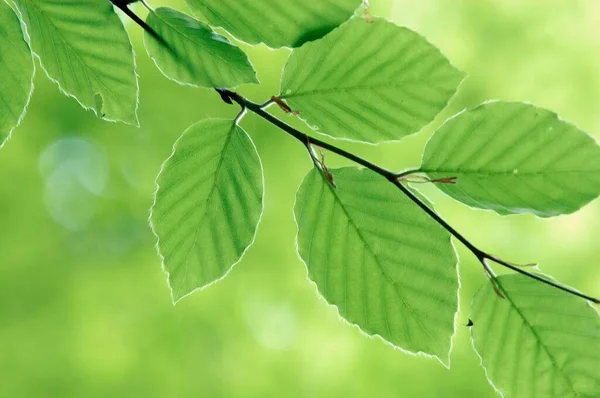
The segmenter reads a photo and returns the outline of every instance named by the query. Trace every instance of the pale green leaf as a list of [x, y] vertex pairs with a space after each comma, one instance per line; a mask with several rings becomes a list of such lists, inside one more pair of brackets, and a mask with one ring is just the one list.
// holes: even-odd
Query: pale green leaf
[[600, 147], [593, 138], [573, 125], [562, 120], [554, 113], [528, 104], [505, 102], [491, 102], [459, 114], [445, 123], [432, 137], [426, 147], [421, 168], [431, 179], [456, 177], [456, 184], [435, 184], [443, 192], [468, 205], [479, 208], [493, 210], [500, 214], [532, 213], [542, 217], [547, 217], [574, 212], [600, 195]]
[[11, 132], [19, 123], [25, 114], [26, 109], [33, 90], [34, 65], [30, 50], [24, 38], [19, 19], [6, 2], [0, 0], [0, 148], [9, 137]]
[[168, 45], [159, 42], [151, 35], [146, 32], [144, 39], [147, 52], [165, 76], [180, 83], [204, 87], [234, 87], [244, 83], [257, 83], [256, 74], [245, 53], [222, 36], [215, 33], [209, 26], [186, 15], [170, 8], [159, 8], [148, 14], [147, 23]]
[[296, 0], [292, 1], [270, 0], [253, 0], [249, 1], [231, 0], [185, 0], [194, 11], [202, 13], [212, 26], [222, 27], [237, 38], [251, 44], [264, 43], [272, 48], [289, 47], [297, 47], [308, 41], [315, 40], [323, 36], [352, 16], [354, 12], [361, 4], [363, 0]]
[[158, 249], [163, 259], [163, 264], [168, 276], [174, 302], [195, 291], [223, 278], [240, 259], [253, 241], [262, 211], [263, 185], [260, 159], [250, 138], [241, 128], [229, 120], [204, 120], [189, 127], [174, 146], [173, 155], [165, 162], [157, 180], [158, 187], [151, 213], [152, 228], [158, 239]]
[[280, 95], [299, 116], [319, 132], [335, 138], [355, 140], [373, 143], [400, 139], [407, 135], [417, 132], [436, 117], [455, 93], [465, 74], [454, 68], [438, 49], [415, 32], [381, 19], [368, 24], [363, 18], [353, 18], [321, 40], [309, 43], [293, 51], [284, 70]]
[[473, 297], [471, 318], [473, 323], [471, 330], [473, 345], [480, 357], [489, 381], [504, 397], [553, 398], [586, 397], [600, 397], [600, 317], [596, 310], [583, 300], [579, 298], [521, 275], [513, 274], [498, 277], [498, 286], [505, 298], [500, 298], [489, 281]]
[[353, 168], [331, 170], [336, 188], [332, 186], [318, 169], [313, 169], [305, 178], [298, 192], [294, 211], [298, 227], [297, 241], [299, 254], [307, 266], [309, 276], [325, 299], [337, 308], [341, 316], [369, 335], [378, 335], [395, 346], [412, 353], [420, 353], [437, 357], [443, 364], [448, 365], [457, 306], [458, 279], [456, 258], [449, 234], [384, 178], [370, 171]]
[[109, 0], [14, 0], [23, 20], [26, 24], [32, 50], [40, 57], [42, 66], [50, 78], [57, 83], [62, 92], [77, 99], [84, 108], [94, 110], [96, 115], [110, 121], [119, 121], [137, 125], [137, 100], [138, 90], [132, 46], [122, 24]]

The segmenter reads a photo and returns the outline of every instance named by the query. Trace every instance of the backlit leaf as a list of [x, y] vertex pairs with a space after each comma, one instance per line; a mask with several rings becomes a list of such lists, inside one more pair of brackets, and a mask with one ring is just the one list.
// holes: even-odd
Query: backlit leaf
[[132, 47], [126, 31], [109, 0], [14, 0], [23, 20], [26, 24], [32, 50], [40, 57], [41, 63], [48, 76], [58, 84], [62, 92], [77, 99], [84, 108], [94, 110], [97, 115], [107, 120], [124, 122], [137, 125], [137, 101], [138, 89]]
[[298, 227], [298, 250], [307, 267], [309, 276], [325, 299], [337, 308], [341, 316], [369, 335], [378, 335], [395, 346], [410, 352], [434, 356], [448, 366], [457, 304], [458, 279], [456, 258], [449, 234], [385, 179], [370, 171], [352, 168], [330, 170], [336, 188], [318, 169], [313, 169], [305, 178], [298, 192], [294, 211]]
[[434, 119], [446, 105], [464, 77], [463, 73], [453, 67], [437, 48], [415, 32], [381, 19], [375, 19], [373, 23], [367, 23], [363, 18], [354, 18], [320, 40], [305, 45], [293, 51], [284, 70], [280, 95], [299, 116], [319, 132], [336, 138], [356, 140], [373, 143], [400, 139], [407, 135], [415, 133]]
[[0, 0], [0, 148], [10, 136], [12, 130], [18, 125], [25, 113], [33, 88], [34, 65], [30, 50], [24, 38], [18, 17], [6, 2]]
[[158, 239], [158, 249], [163, 259], [163, 266], [167, 273], [174, 303], [194, 291], [222, 279], [240, 259], [253, 241], [262, 211], [263, 188], [261, 163], [253, 143], [245, 132], [230, 120], [204, 120], [193, 125], [187, 129], [176, 143], [171, 157], [165, 162], [157, 180], [157, 190], [151, 216], [153, 230]]
[[159, 8], [148, 14], [147, 23], [168, 45], [158, 42], [151, 34], [145, 33], [145, 45], [148, 53], [162, 72], [168, 77], [180, 83], [206, 87], [234, 87], [244, 83], [257, 83], [256, 73], [247, 57], [243, 51], [231, 43], [224, 37], [213, 32], [209, 26], [186, 15], [170, 8]]
[[461, 202], [474, 207], [493, 210], [500, 214], [533, 213], [542, 217], [547, 217], [574, 212], [600, 195], [600, 147], [593, 138], [573, 125], [562, 120], [553, 112], [523, 103], [491, 102], [460, 114], [446, 122], [432, 137], [426, 147], [421, 168], [432, 179], [456, 177], [456, 184], [435, 184], [439, 189]]
[[471, 329], [473, 344], [480, 357], [489, 380], [500, 393], [506, 397], [557, 398], [580, 397], [600, 397], [600, 318], [598, 312], [582, 299], [523, 276], [515, 274], [498, 277], [498, 285], [506, 298], [500, 298], [488, 281], [473, 297], [471, 318], [473, 322]]
[[297, 47], [308, 41], [317, 39], [323, 36], [352, 16], [354, 12], [361, 4], [363, 0], [296, 0], [292, 1], [270, 0], [254, 0], [250, 1], [228, 0], [186, 0], [189, 6], [195, 11], [203, 14], [212, 26], [222, 27], [237, 38], [251, 44], [264, 43], [272, 48], [287, 47]]

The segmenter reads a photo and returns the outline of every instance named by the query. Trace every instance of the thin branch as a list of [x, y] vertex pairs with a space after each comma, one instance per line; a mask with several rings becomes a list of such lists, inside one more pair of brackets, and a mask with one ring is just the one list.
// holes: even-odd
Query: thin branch
[[315, 138], [311, 137], [304, 133], [294, 128], [278, 118], [263, 110], [260, 105], [248, 100], [237, 93], [226, 90], [219, 91], [226, 93], [227, 97], [240, 105], [245, 107], [252, 112], [263, 118], [295, 138], [304, 145], [307, 143], [315, 145], [337, 154], [365, 167], [389, 179], [395, 178], [395, 173], [380, 167], [370, 162], [333, 145]]
[[227, 90], [219, 89], [218, 91], [224, 101], [230, 103], [230, 99], [242, 107], [256, 114], [295, 138], [311, 151], [311, 144], [320, 147], [356, 163], [376, 173], [385, 178], [395, 186], [422, 210], [466, 247], [480, 262], [493, 283], [496, 277], [493, 271], [485, 261], [488, 260], [545, 284], [560, 290], [600, 305], [600, 299], [589, 296], [533, 273], [526, 271], [515, 265], [500, 259], [481, 250], [455, 229], [408, 188], [401, 183], [397, 178], [417, 171], [411, 170], [401, 173], [397, 173], [390, 171], [342, 149], [301, 132], [278, 118], [265, 111], [262, 106], [249, 100], [237, 93]]
[[[140, 18], [130, 9], [129, 10], [128, 4], [135, 2], [130, 0], [110, 0], [112, 4], [118, 8], [143, 29], [161, 44], [167, 48], [170, 48], [168, 44], [159, 34], [144, 21]], [[142, 3], [152, 12], [153, 12], [151, 8], [144, 2]]]

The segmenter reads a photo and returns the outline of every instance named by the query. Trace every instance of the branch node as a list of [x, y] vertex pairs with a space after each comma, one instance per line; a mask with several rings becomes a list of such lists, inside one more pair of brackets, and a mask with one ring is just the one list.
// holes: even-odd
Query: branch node
[[226, 89], [220, 88], [215, 88], [216, 91], [220, 96], [223, 101], [228, 104], [233, 104], [233, 100], [232, 95], [234, 94], [230, 91]]
[[337, 188], [336, 184], [335, 183], [334, 178], [332, 174], [327, 167], [325, 163], [325, 154], [322, 148], [321, 147], [317, 147], [317, 148], [321, 155], [319, 163], [322, 170], [328, 182], [335, 188]]
[[486, 263], [486, 258], [489, 258], [489, 255], [487, 255], [483, 254], [482, 258], [480, 258], [480, 261], [483, 266], [484, 271], [488, 277], [496, 294], [502, 299], [505, 299], [505, 296], [502, 291], [498, 283], [496, 274], [494, 272], [490, 266]]
[[299, 111], [293, 110], [292, 110], [286, 102], [280, 98], [276, 96], [271, 96], [271, 101], [276, 104], [286, 113], [291, 114], [295, 116], [299, 115]]

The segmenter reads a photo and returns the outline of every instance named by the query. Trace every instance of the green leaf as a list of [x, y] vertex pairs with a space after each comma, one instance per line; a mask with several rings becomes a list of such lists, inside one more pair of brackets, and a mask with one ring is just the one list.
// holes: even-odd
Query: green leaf
[[453, 67], [437, 48], [415, 32], [379, 18], [369, 24], [363, 18], [354, 18], [320, 40], [293, 51], [284, 70], [280, 97], [286, 100], [292, 109], [299, 112], [300, 117], [318, 131], [331, 137], [375, 143], [400, 139], [407, 135], [417, 132], [435, 118], [446, 105], [464, 77], [463, 73]]
[[108, 0], [14, 0], [22, 19], [26, 24], [31, 48], [40, 58], [42, 66], [51, 80], [56, 82], [63, 93], [76, 99], [86, 109], [92, 109], [98, 116], [111, 121], [121, 121], [137, 126], [137, 102], [138, 90], [132, 46], [122, 23]]
[[472, 306], [472, 326], [471, 330], [473, 345], [480, 357], [490, 383], [505, 397], [538, 397], [543, 398], [600, 397], [600, 318], [598, 313], [584, 300], [521, 275], [513, 274], [498, 277], [498, 284], [506, 299], [499, 298], [488, 281], [474, 296]]
[[352, 16], [354, 12], [361, 4], [363, 0], [296, 0], [292, 1], [270, 0], [254, 0], [250, 1], [230, 0], [186, 0], [187, 4], [195, 11], [203, 14], [212, 26], [222, 27], [237, 38], [251, 44], [264, 43], [272, 48], [289, 47], [299, 47], [305, 42], [321, 38], [333, 29]]
[[500, 214], [532, 213], [544, 218], [574, 212], [600, 195], [600, 147], [591, 136], [559, 118], [555, 113], [525, 103], [491, 102], [459, 114], [445, 123], [432, 137], [426, 147], [421, 168], [432, 179], [457, 177], [456, 184], [435, 184], [443, 192], [472, 207], [492, 210]]
[[307, 266], [309, 278], [315, 283], [321, 295], [338, 309], [340, 315], [369, 335], [378, 335], [386, 341], [403, 350], [435, 357], [448, 367], [456, 311], [458, 286], [457, 262], [449, 234], [385, 179], [370, 171], [353, 168], [344, 168], [331, 171], [336, 188], [315, 168], [305, 178], [298, 192], [294, 211], [298, 227], [297, 243], [299, 254]]
[[231, 43], [224, 37], [213, 32], [211, 28], [201, 22], [170, 8], [159, 8], [148, 14], [147, 23], [168, 44], [168, 48], [146, 32], [144, 39], [146, 48], [149, 55], [165, 76], [180, 83], [204, 87], [233, 87], [245, 83], [257, 83], [256, 73], [246, 55], [243, 51]]
[[262, 212], [263, 186], [261, 163], [253, 143], [243, 129], [228, 120], [204, 120], [193, 125], [186, 130], [174, 146], [173, 153], [163, 166], [157, 180], [158, 187], [151, 213], [151, 222], [153, 230], [158, 239], [158, 249], [163, 259], [163, 266], [168, 275], [174, 303], [194, 291], [222, 279], [242, 257], [253, 241]]
[[19, 19], [13, 10], [4, 1], [0, 1], [0, 149], [9, 137], [12, 131], [20, 122], [24, 116], [33, 90], [34, 65], [30, 50], [24, 38]]

